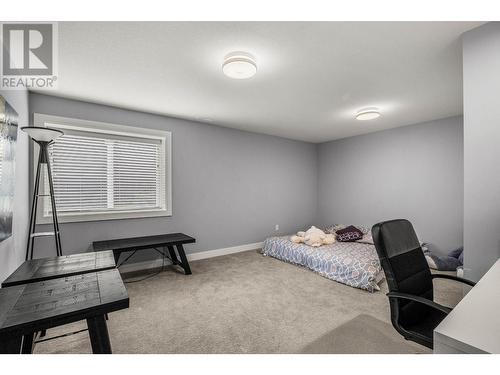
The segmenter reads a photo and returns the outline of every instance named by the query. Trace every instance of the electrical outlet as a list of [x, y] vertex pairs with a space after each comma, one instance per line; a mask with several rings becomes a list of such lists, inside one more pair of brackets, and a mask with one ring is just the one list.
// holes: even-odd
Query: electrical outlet
[[279, 224], [276, 224], [275, 227], [275, 231], [279, 231]]

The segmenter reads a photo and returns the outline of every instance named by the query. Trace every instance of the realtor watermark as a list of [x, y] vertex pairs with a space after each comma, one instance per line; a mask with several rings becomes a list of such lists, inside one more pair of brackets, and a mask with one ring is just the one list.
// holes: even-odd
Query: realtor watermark
[[57, 59], [58, 55], [57, 45], [58, 37], [57, 23], [51, 23], [47, 22], [39, 23], [23, 23], [15, 22], [9, 23], [5, 22], [0, 24], [0, 38], [2, 46], [0, 61], [0, 88], [5, 89], [33, 89], [48, 90], [57, 88]]

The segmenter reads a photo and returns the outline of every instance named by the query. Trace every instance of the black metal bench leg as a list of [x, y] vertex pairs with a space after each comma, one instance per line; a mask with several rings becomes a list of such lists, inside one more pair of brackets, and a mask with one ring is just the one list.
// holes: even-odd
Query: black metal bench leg
[[178, 259], [174, 248], [172, 245], [168, 245], [167, 247], [171, 260], [174, 265], [176, 265], [180, 264], [179, 260]]
[[93, 354], [110, 354], [112, 353], [106, 321], [104, 315], [93, 317], [87, 319], [87, 323]]
[[34, 337], [34, 333], [32, 333], [30, 334], [24, 335], [23, 338], [21, 353], [24, 354], [32, 354], [33, 350]]
[[177, 250], [181, 259], [181, 265], [184, 270], [186, 275], [188, 275], [192, 274], [188, 261], [183, 248], [182, 244], [176, 244]]

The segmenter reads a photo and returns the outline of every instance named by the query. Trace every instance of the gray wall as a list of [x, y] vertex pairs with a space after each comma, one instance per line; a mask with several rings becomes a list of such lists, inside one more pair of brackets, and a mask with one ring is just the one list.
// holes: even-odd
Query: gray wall
[[463, 128], [461, 116], [393, 129], [320, 144], [318, 152], [318, 202], [319, 224], [326, 225], [336, 223], [372, 225], [380, 221], [397, 218], [406, 218], [412, 221], [420, 240], [432, 243], [437, 251], [443, 253], [462, 245], [463, 221]]
[[[61, 224], [62, 243], [65, 253], [86, 252], [92, 241], [115, 238], [181, 231], [196, 237], [198, 243], [186, 247], [186, 251], [191, 253], [263, 241], [268, 236], [277, 233], [290, 233], [309, 226], [314, 222], [317, 193], [316, 145], [215, 126], [89, 103], [30, 93], [30, 114], [39, 113], [172, 131], [173, 155], [173, 217], [151, 218]], [[48, 255], [49, 247], [44, 243], [44, 250], [38, 253], [39, 256]], [[280, 225], [280, 232], [274, 232], [275, 223]]]
[[[18, 138], [16, 148], [16, 172], [13, 225], [13, 233], [11, 237], [1, 242], [0, 243], [0, 282], [10, 275], [24, 260], [25, 255], [29, 216], [28, 169], [28, 136], [18, 129]], [[16, 111], [19, 115], [19, 127], [26, 125], [28, 122], [28, 95], [27, 91], [11, 90], [0, 90], [0, 95], [2, 95]]]
[[464, 105], [464, 136], [465, 140], [464, 177], [464, 245], [466, 250], [465, 263], [466, 276], [478, 280], [500, 255], [500, 99], [500, 23], [494, 21], [464, 34], [463, 41]]
[[[413, 222], [421, 240], [431, 242], [437, 251], [445, 252], [463, 244], [463, 126], [461, 117], [449, 118], [335, 141], [316, 145], [144, 113], [38, 94], [30, 94], [30, 114], [41, 113], [135, 126], [140, 126], [173, 131], [173, 217], [150, 218], [62, 224], [62, 241], [66, 253], [86, 252], [93, 240], [180, 231], [196, 236], [198, 243], [186, 249], [191, 253], [257, 242], [274, 233], [274, 224], [280, 224], [279, 234], [291, 233], [314, 224], [325, 225], [337, 222], [371, 225], [382, 220], [399, 217], [409, 218]], [[50, 244], [44, 243], [38, 256], [49, 255]]]

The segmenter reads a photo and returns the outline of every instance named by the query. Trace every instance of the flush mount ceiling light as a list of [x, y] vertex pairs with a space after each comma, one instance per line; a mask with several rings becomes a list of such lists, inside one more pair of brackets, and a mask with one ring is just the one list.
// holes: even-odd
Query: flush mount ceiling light
[[252, 77], [256, 74], [257, 70], [257, 66], [254, 58], [251, 54], [244, 52], [232, 52], [225, 57], [222, 67], [223, 72], [227, 77], [235, 79], [247, 79]]
[[381, 116], [379, 109], [375, 107], [371, 107], [369, 108], [365, 108], [357, 112], [355, 117], [357, 121], [358, 120], [362, 121], [371, 120], [375, 119]]

